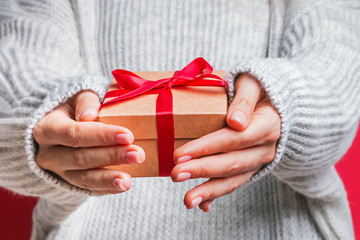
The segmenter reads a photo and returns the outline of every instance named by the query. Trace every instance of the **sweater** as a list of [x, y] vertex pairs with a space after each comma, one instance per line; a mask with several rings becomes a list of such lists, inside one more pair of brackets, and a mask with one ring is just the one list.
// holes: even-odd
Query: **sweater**
[[[342, 182], [333, 166], [348, 149], [356, 133], [360, 114], [360, 2], [353, 0], [336, 1], [324, 0], [260, 0], [256, 1], [234, 0], [196, 0], [192, 1], [166, 0], [149, 1], [145, 0], [64, 0], [50, 1], [28, 0], [1, 0], [0, 5], [0, 142], [0, 185], [22, 195], [40, 197], [33, 214], [32, 239], [354, 239], [350, 212]], [[87, 190], [76, 187], [41, 169], [36, 163], [36, 143], [31, 132], [35, 125], [44, 115], [82, 90], [92, 90], [102, 99], [110, 83], [112, 70], [119, 68], [135, 71], [170, 71], [179, 69], [198, 56], [204, 57], [216, 70], [228, 70], [226, 79], [230, 85], [230, 102], [234, 94], [233, 82], [236, 75], [247, 71], [257, 78], [281, 117], [281, 135], [278, 141], [275, 158], [252, 177], [249, 182], [232, 193], [216, 200], [211, 211], [205, 214], [198, 209], [186, 210], [182, 202], [183, 194], [205, 180], [199, 179], [191, 180], [181, 183], [174, 183], [168, 178], [134, 178], [132, 189], [122, 194], [99, 196], [91, 196]]]

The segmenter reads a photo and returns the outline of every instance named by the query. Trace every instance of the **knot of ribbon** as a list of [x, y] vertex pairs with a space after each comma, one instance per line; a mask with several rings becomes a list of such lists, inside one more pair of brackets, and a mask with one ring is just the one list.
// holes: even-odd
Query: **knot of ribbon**
[[105, 106], [144, 94], [158, 94], [156, 105], [156, 115], [158, 142], [159, 166], [159, 176], [169, 176], [174, 165], [173, 157], [174, 147], [174, 130], [173, 107], [172, 95], [171, 88], [179, 86], [206, 86], [225, 87], [228, 91], [228, 83], [218, 76], [214, 74], [212, 74], [213, 70], [212, 66], [203, 58], [196, 58], [181, 70], [175, 72], [173, 76], [155, 81], [148, 80], [140, 77], [132, 72], [120, 69], [114, 70], [112, 73], [120, 89], [110, 91], [104, 95], [104, 99], [111, 98], [112, 99], [101, 104], [100, 109]]

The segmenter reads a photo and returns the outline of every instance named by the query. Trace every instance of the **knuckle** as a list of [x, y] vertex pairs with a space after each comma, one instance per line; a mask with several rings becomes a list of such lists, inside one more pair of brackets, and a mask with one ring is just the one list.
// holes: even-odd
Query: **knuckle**
[[271, 149], [270, 155], [271, 161], [275, 158], [276, 154], [276, 146], [274, 145]]
[[200, 138], [196, 140], [199, 142], [195, 143], [199, 146], [201, 146], [201, 153], [204, 155], [208, 155], [210, 151], [210, 149], [208, 145], [208, 143], [204, 138]]
[[35, 140], [39, 143], [41, 143], [44, 136], [45, 130], [44, 132], [45, 124], [45, 120], [41, 119], [41, 120], [37, 122], [37, 123], [33, 129], [33, 136]]
[[205, 193], [207, 194], [205, 198], [206, 199], [215, 199], [217, 197], [216, 194], [215, 184], [213, 183], [209, 183], [207, 187], [208, 187], [208, 191]]
[[238, 134], [231, 134], [230, 140], [228, 145], [227, 143], [224, 151], [229, 152], [239, 149], [244, 142], [244, 139], [240, 133], [236, 133]]
[[107, 132], [106, 125], [102, 123], [99, 123], [98, 126], [98, 128], [96, 136], [97, 137], [99, 142], [102, 144], [106, 144], [108, 141], [107, 142], [108, 136], [106, 133]]
[[229, 193], [233, 192], [234, 191], [240, 187], [240, 184], [237, 182], [235, 181], [230, 184]]
[[91, 190], [92, 187], [89, 180], [89, 173], [88, 171], [84, 171], [79, 175], [78, 182], [79, 186], [82, 188]]
[[265, 156], [263, 158], [265, 162], [265, 164], [270, 162], [274, 160], [272, 159], [274, 159], [276, 155], [276, 151], [275, 147], [271, 147], [271, 149], [267, 151], [266, 152]]
[[110, 171], [104, 171], [101, 175], [101, 176], [100, 178], [102, 183], [105, 183], [111, 181], [112, 177], [112, 175]]
[[267, 128], [268, 128], [264, 135], [264, 139], [265, 143], [271, 143], [275, 142], [280, 138], [281, 132], [281, 126], [280, 121], [279, 119], [269, 118], [267, 119], [273, 119], [272, 124], [269, 124]]
[[252, 106], [252, 105], [248, 99], [244, 97], [240, 97], [238, 100], [237, 98], [235, 103], [236, 103], [241, 109], [242, 110], [246, 112], [246, 113], [250, 113], [251, 112], [253, 107]]
[[268, 132], [266, 133], [265, 138], [267, 143], [272, 143], [277, 141], [280, 137], [280, 129], [278, 128], [274, 128], [272, 129]]
[[112, 164], [116, 164], [121, 163], [124, 158], [125, 160], [125, 156], [126, 152], [122, 153], [118, 147], [111, 147], [110, 149], [109, 147], [110, 161]]
[[80, 145], [80, 128], [79, 124], [75, 122], [75, 123], [71, 125], [72, 126], [68, 128], [66, 134], [67, 138], [67, 142], [70, 146], [75, 147], [79, 147]]
[[85, 151], [81, 149], [77, 149], [74, 151], [74, 155], [72, 160], [73, 164], [76, 169], [80, 169], [85, 168], [86, 157], [85, 152]]
[[206, 165], [204, 161], [201, 161], [201, 163], [199, 167], [199, 176], [197, 177], [205, 177], [209, 176], [209, 172]]
[[[207, 195], [204, 199], [206, 200], [210, 200], [215, 199], [217, 198], [216, 194], [212, 191], [214, 190], [210, 190]], [[213, 189], [213, 187], [212, 187], [209, 189]]]
[[236, 174], [240, 171], [242, 167], [242, 164], [238, 159], [234, 159], [227, 172], [227, 176], [231, 176]]
[[265, 163], [265, 164], [270, 162], [274, 159], [273, 158], [270, 154], [268, 154], [264, 157]]
[[40, 137], [42, 134], [41, 135], [42, 130], [41, 132], [41, 128], [37, 123], [33, 130], [33, 136], [38, 143], [39, 141]]
[[266, 118], [270, 120], [268, 123], [269, 129], [267, 133], [265, 135], [266, 142], [275, 142], [280, 138], [281, 132], [281, 121], [279, 116], [276, 111], [272, 106], [267, 108], [268, 113], [266, 114], [267, 116]]

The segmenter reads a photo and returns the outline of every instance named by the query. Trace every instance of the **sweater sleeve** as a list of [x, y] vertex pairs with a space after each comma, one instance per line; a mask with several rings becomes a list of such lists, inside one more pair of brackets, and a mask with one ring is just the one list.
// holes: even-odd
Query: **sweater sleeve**
[[38, 196], [54, 203], [75, 205], [87, 198], [87, 192], [60, 180], [38, 167], [35, 161], [36, 143], [32, 135], [32, 131], [38, 120], [81, 90], [92, 90], [101, 98], [107, 88], [108, 82], [102, 75], [88, 74], [82, 56], [75, 17], [70, 1], [5, 1], [0, 6], [0, 99], [1, 104], [0, 113], [0, 154], [0, 185], [6, 188], [23, 195]]
[[270, 172], [286, 182], [289, 179], [302, 179], [303, 177], [315, 175], [327, 170], [347, 151], [355, 135], [359, 119], [360, 107], [360, 47], [359, 43], [360, 35], [360, 5], [358, 1], [289, 1], [284, 21], [284, 25], [278, 57], [249, 59], [241, 61], [231, 72], [233, 78], [240, 73], [248, 72], [257, 77], [266, 91], [281, 117], [281, 135], [278, 141], [275, 159], [252, 177], [253, 182]]

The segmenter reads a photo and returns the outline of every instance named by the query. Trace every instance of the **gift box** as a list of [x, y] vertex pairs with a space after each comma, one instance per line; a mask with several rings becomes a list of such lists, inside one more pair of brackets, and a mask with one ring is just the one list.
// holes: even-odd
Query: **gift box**
[[[128, 173], [133, 177], [142, 177], [169, 176], [174, 163], [172, 155], [173, 150], [179, 147], [187, 142], [223, 128], [226, 124], [227, 100], [226, 88], [221, 86], [187, 86], [186, 81], [191, 81], [190, 77], [185, 77], [185, 85], [174, 83], [168, 84], [178, 72], [136, 72], [129, 75], [152, 81], [159, 81], [159, 79], [170, 79], [165, 86], [130, 98], [125, 97], [130, 93], [136, 91], [136, 87], [131, 90], [122, 89], [114, 79], [111, 83], [108, 96], [105, 100], [98, 116], [98, 121], [107, 124], [122, 126], [131, 130], [135, 138], [134, 144], [143, 148], [146, 155], [145, 161], [140, 164], [125, 164], [106, 167]], [[172, 113], [163, 120], [157, 118], [158, 113], [159, 95], [161, 91], [171, 91], [172, 99]], [[223, 79], [225, 73], [224, 71], [216, 71], [211, 73]], [[169, 139], [160, 135], [159, 131], [163, 131], [162, 135], [170, 134], [173, 131], [173, 140]], [[119, 100], [107, 105], [106, 104], [116, 99], [117, 92], [120, 96], [126, 96]], [[159, 163], [159, 151], [168, 151], [167, 155], [162, 154], [162, 159]], [[169, 123], [172, 124], [173, 130], [166, 129], [161, 129], [168, 127]], [[169, 99], [159, 104], [169, 104]], [[118, 75], [118, 82], [122, 80]], [[159, 137], [165, 138], [160, 141]]]

